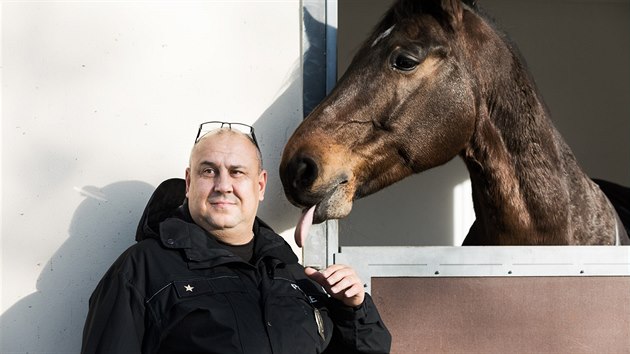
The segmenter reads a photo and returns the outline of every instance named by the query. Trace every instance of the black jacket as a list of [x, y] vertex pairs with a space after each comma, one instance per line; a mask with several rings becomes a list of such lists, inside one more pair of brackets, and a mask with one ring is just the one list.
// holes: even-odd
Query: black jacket
[[321, 287], [306, 277], [289, 245], [260, 220], [255, 221], [254, 257], [249, 264], [223, 247], [190, 219], [186, 204], [180, 206], [184, 197], [183, 180], [173, 179], [161, 184], [151, 198], [141, 220], [136, 238], [139, 242], [132, 246], [119, 257], [101, 280], [90, 299], [88, 316], [84, 327], [82, 353], [250, 353], [254, 354], [277, 353], [303, 354], [310, 353], [389, 353], [391, 338], [368, 294], [360, 308], [349, 308], [326, 295]]

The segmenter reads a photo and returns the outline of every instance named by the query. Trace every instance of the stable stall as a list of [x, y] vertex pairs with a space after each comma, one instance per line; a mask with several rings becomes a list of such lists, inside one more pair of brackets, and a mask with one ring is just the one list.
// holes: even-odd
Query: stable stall
[[[443, 166], [410, 178], [356, 203], [349, 218], [314, 225], [303, 249], [304, 265], [322, 268], [335, 263], [351, 264], [357, 270], [393, 335], [392, 353], [527, 353], [542, 352], [565, 353], [627, 353], [630, 343], [630, 246], [491, 246], [459, 247], [474, 217], [466, 168], [456, 160]], [[630, 51], [630, 6], [629, 2], [565, 1], [485, 1], [479, 2], [520, 47], [552, 112], [555, 122], [589, 175], [628, 185], [627, 163], [630, 159], [628, 135], [630, 108], [624, 96], [630, 93], [630, 76], [627, 64]], [[392, 1], [326, 1], [326, 30], [319, 39], [323, 47], [335, 44], [338, 61], [327, 60], [323, 76], [328, 92], [331, 87], [331, 73], [343, 74], [354, 54]], [[311, 88], [305, 83], [305, 98]], [[597, 73], [584, 69], [598, 67]]]

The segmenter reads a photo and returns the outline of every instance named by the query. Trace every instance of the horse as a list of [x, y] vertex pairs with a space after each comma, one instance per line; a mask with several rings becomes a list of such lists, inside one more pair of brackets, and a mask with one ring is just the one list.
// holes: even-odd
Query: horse
[[[572, 151], [556, 129], [531, 76], [515, 46], [482, 12], [473, 1], [443, 0], [400, 0], [390, 8], [354, 57], [348, 69], [325, 99], [306, 117], [290, 137], [284, 149], [279, 169], [282, 185], [288, 201], [304, 210], [298, 230], [329, 219], [343, 218], [349, 214], [354, 200], [367, 196], [409, 176], [443, 164], [458, 156], [463, 159], [470, 176], [476, 219], [464, 241], [463, 245], [599, 245], [630, 244], [628, 237], [610, 202], [598, 187], [580, 168]], [[305, 235], [296, 232], [296, 242], [300, 245]]]

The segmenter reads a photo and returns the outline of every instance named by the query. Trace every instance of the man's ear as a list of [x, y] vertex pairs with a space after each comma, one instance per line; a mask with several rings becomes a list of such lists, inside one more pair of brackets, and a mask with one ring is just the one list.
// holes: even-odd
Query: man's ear
[[190, 184], [190, 174], [191, 172], [190, 167], [187, 167], [185, 173], [186, 191], [186, 197], [188, 197], [188, 195]]
[[268, 175], [266, 170], [262, 170], [259, 176], [259, 180], [258, 182], [260, 194], [259, 192], [259, 201], [263, 201], [266, 188]]

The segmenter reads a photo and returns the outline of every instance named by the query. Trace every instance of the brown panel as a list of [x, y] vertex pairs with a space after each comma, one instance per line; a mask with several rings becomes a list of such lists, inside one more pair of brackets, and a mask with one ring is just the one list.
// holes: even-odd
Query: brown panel
[[630, 277], [489, 277], [485, 278], [371, 278], [371, 294], [381, 314], [393, 337], [392, 354], [423, 353], [630, 353]]

